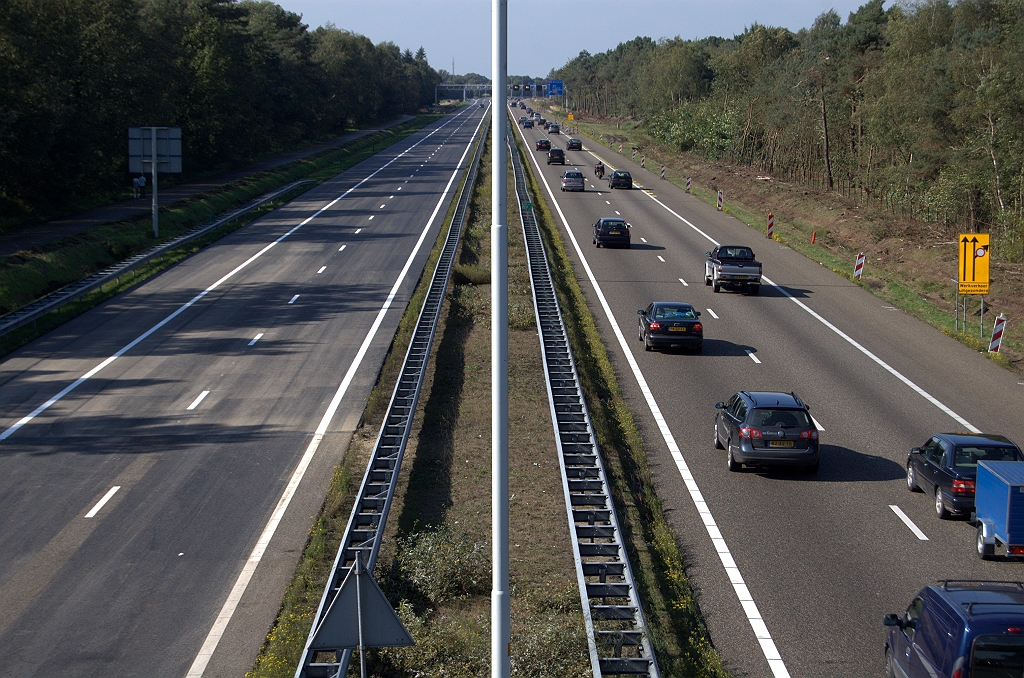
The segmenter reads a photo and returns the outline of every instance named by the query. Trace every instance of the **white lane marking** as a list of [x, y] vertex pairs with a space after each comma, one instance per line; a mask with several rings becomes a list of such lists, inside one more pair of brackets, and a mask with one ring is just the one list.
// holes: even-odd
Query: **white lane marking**
[[647, 240], [645, 238], [641, 237], [640, 239], [642, 242], [647, 243]]
[[319, 274], [324, 272], [326, 270], [326, 266], [322, 266], [318, 271], [317, 273]]
[[288, 303], [289, 305], [294, 303], [299, 297], [301, 295], [297, 294], [293, 296]]
[[370, 215], [369, 218], [369, 220], [372, 220], [373, 219], [375, 215]]
[[203, 390], [199, 395], [186, 409], [189, 410], [194, 410], [205, 398], [210, 392], [209, 390]]
[[606, 200], [606, 204], [609, 204], [610, 206], [610, 201]]
[[[422, 232], [343, 379], [316, 430], [313, 437], [290, 479], [261, 535], [232, 588], [185, 678], [201, 678], [205, 671], [246, 589], [323, 438], [343, 398], [414, 261], [456, 178], [463, 168], [463, 164], [472, 145], [468, 144]], [[475, 138], [483, 121], [482, 117], [472, 137]]]
[[775, 678], [791, 678], [789, 673], [767, 628], [709, 508], [683, 456], [654, 396], [595, 276], [561, 208], [536, 159], [531, 157], [537, 168], [537, 174], [543, 183], [570, 239], [609, 323], [667, 446], [680, 474], [684, 480], [692, 500], [713, 543], [743, 610]]
[[[392, 195], [388, 197], [390, 198], [388, 199], [392, 199], [396, 196]], [[401, 190], [400, 186], [398, 190]]]
[[621, 213], [620, 212], [616, 210], [615, 213], [620, 216], [621, 216]]
[[[792, 295], [786, 290], [766, 277], [762, 276], [762, 280], [776, 289], [812, 316], [877, 364], [973, 433], [982, 433], [979, 429], [873, 353], [865, 347]], [[685, 223], [716, 246], [721, 245], [716, 240], [652, 195], [644, 193], [667, 211]]]
[[379, 206], [381, 207], [379, 208], [383, 209], [385, 206], [385, 204], [383, 204]]
[[113, 486], [92, 508], [89, 512], [85, 514], [84, 518], [93, 518], [113, 496], [120, 488], [122, 486]]
[[752, 350], [748, 349], [744, 349], [746, 354], [757, 364], [761, 364], [761, 362], [756, 356]]
[[820, 432], [824, 432], [825, 430], [823, 426], [812, 416], [811, 417], [811, 418], [816, 427]]
[[665, 261], [665, 260], [661, 255], [657, 255], [657, 257], [660, 261], [664, 263]]
[[711, 316], [716, 319], [719, 319], [719, 317], [712, 309], [708, 308], [709, 309], [706, 309]]
[[354, 231], [354, 234], [357, 234], [361, 232], [362, 228], [359, 228]]
[[896, 505], [889, 505], [889, 507], [902, 521], [918, 538], [920, 540], [925, 541], [929, 540], [928, 538], [904, 512]]
[[347, 246], [346, 244], [342, 244], [338, 251], [340, 251], [338, 252], [344, 251]]
[[688, 286], [688, 284], [684, 279], [680, 278], [678, 279], [683, 285], [684, 286]]
[[0, 441], [4, 440], [96, 374], [163, 327], [179, 315], [255, 261], [279, 243], [286, 239], [316, 218], [430, 137], [443, 127], [458, 119], [460, 113], [393, 158], [307, 218], [253, 255], [142, 334], [140, 335], [36, 408], [0, 434]]
[[263, 335], [264, 337], [264, 333], [258, 333], [248, 344], [248, 346], [254, 346]]

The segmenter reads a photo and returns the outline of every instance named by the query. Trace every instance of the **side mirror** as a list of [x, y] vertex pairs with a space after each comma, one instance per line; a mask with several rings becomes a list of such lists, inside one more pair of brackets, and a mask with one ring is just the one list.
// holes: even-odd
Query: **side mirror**
[[883, 621], [883, 626], [893, 626], [902, 628], [902, 624], [900, 619], [898, 615], [894, 613], [891, 613], [884, 616]]
[[709, 252], [706, 252], [706, 257], [710, 257], [709, 258], [712, 256], [712, 252], [711, 251], [707, 251]]
[[921, 454], [921, 448], [917, 447], [910, 449], [910, 454], [913, 455]]
[[626, 224], [627, 229], [631, 228], [631, 224], [629, 223]]
[[642, 316], [644, 313], [644, 311], [642, 310], [637, 310], [637, 314]]
[[715, 404], [715, 408], [718, 409], [725, 409], [727, 405], [723, 402], [719, 402]]
[[695, 316], [699, 318], [701, 316], [701, 312], [699, 311], [695, 311]]

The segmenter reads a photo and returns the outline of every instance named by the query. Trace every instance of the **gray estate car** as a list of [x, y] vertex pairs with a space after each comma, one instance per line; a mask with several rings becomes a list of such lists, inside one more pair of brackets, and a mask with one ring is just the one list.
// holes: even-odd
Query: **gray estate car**
[[754, 466], [801, 466], [813, 475], [819, 469], [819, 432], [805, 405], [795, 393], [739, 391], [726, 402], [715, 403], [718, 410], [715, 420], [715, 448], [727, 450], [729, 471], [739, 471], [744, 464]]

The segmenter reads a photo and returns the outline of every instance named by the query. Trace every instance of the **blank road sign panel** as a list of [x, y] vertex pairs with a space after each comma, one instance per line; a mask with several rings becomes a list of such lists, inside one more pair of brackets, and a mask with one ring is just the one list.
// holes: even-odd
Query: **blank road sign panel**
[[[156, 143], [157, 169], [159, 173], [182, 173], [181, 127], [158, 127]], [[152, 143], [152, 128], [146, 127], [129, 127], [129, 173], [134, 174], [148, 173], [152, 171], [151, 164], [153, 156]]]
[[990, 234], [972, 233], [959, 235], [958, 242], [959, 257], [958, 266], [958, 283], [959, 293], [963, 295], [989, 295], [990, 279]]

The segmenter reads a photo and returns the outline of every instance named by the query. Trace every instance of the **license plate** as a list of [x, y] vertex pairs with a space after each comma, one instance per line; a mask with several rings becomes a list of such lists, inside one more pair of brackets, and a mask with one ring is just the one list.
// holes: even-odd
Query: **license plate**
[[610, 231], [609, 234], [612, 235], [621, 235], [621, 231]]
[[781, 440], [779, 441], [769, 441], [769, 447], [788, 448], [794, 447], [794, 442], [789, 440]]
[[673, 327], [669, 327], [669, 331], [672, 332], [686, 332], [687, 327], [683, 326], [671, 326]]

